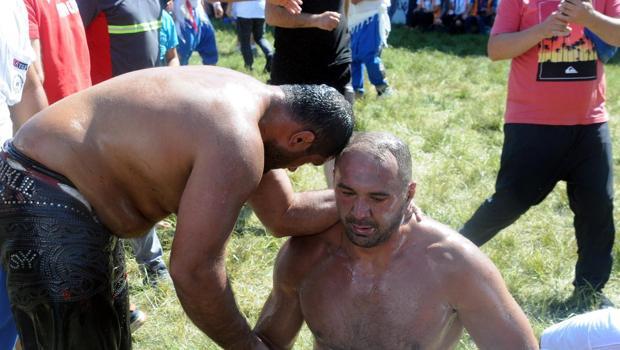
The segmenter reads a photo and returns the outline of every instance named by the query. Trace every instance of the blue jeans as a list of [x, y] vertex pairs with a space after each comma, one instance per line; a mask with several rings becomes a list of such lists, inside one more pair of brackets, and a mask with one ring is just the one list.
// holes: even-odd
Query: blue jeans
[[156, 233], [155, 227], [153, 226], [145, 236], [134, 238], [128, 240], [132, 247], [137, 264], [152, 266], [160, 264], [164, 264], [162, 256], [163, 252], [161, 244]]
[[202, 21], [195, 15], [197, 30], [194, 30], [191, 24], [186, 20], [181, 26], [181, 33], [179, 33], [179, 42], [177, 49], [181, 65], [187, 65], [193, 52], [196, 51], [201, 55], [203, 65], [215, 65], [218, 60], [218, 53], [217, 49], [214, 29], [209, 20]]
[[15, 344], [18, 335], [15, 323], [12, 314], [6, 287], [6, 274], [3, 268], [0, 266], [0, 350], [12, 350]]
[[363, 70], [365, 65], [369, 79], [374, 86], [384, 85], [388, 84], [385, 78], [385, 70], [380, 57], [381, 51], [381, 39], [379, 33], [379, 15], [375, 15], [369, 20], [355, 27], [351, 32], [351, 38], [352, 60], [351, 66], [352, 84], [355, 91], [359, 92], [363, 92], [364, 79]]

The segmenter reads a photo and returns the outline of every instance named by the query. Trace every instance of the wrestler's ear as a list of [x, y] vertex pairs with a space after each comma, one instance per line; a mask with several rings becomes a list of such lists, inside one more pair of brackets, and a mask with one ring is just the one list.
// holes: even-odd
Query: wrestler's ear
[[407, 201], [411, 201], [414, 197], [415, 196], [416, 188], [417, 184], [413, 181], [409, 183], [409, 184], [407, 187]]
[[297, 132], [291, 135], [288, 141], [288, 145], [290, 150], [294, 152], [300, 152], [304, 151], [310, 147], [313, 143], [315, 141], [316, 137], [314, 133], [308, 130], [304, 131]]

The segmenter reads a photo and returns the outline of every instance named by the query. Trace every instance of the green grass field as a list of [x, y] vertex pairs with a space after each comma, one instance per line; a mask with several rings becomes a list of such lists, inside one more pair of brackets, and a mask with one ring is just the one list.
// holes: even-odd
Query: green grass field
[[[383, 130], [391, 132], [404, 139], [410, 145], [413, 157], [414, 177], [418, 183], [416, 201], [426, 214], [455, 228], [460, 227], [484, 199], [492, 193], [503, 139], [502, 125], [508, 67], [508, 61], [492, 63], [485, 55], [486, 38], [482, 36], [451, 36], [440, 33], [423, 33], [403, 28], [394, 28], [389, 40], [391, 46], [382, 53], [389, 80], [398, 93], [390, 99], [376, 99], [373, 87], [367, 86], [367, 96], [355, 104], [358, 130]], [[550, 304], [566, 298], [571, 292], [576, 249], [572, 225], [572, 214], [567, 204], [565, 184], [561, 183], [549, 197], [482, 248], [495, 263], [505, 278], [510, 290], [527, 314], [537, 334], [559, 318], [549, 308]], [[240, 309], [253, 325], [271, 288], [272, 267], [275, 256], [284, 239], [276, 239], [267, 234], [254, 216], [244, 215], [228, 245], [228, 270]], [[143, 286], [134, 260], [130, 258], [128, 264], [132, 301], [148, 313], [148, 321], [134, 336], [135, 349], [218, 349], [184, 314], [172, 288], [166, 285], [156, 290]], [[620, 64], [617, 59], [606, 67], [608, 87], [608, 107], [612, 117], [610, 123], [614, 141], [614, 166], [616, 174], [620, 164], [620, 128], [617, 118], [620, 114]], [[217, 36], [220, 53], [220, 66], [244, 71], [241, 56], [236, 47], [236, 38], [232, 27], [219, 25]], [[305, 165], [290, 176], [297, 190], [322, 189], [325, 185], [321, 169]], [[617, 239], [614, 251], [615, 261], [613, 273], [605, 291], [616, 304], [620, 304], [620, 243]], [[296, 349], [312, 349], [312, 336], [305, 328], [297, 339]], [[168, 229], [159, 232], [167, 257], [174, 230]], [[254, 76], [265, 82], [268, 76], [262, 72], [264, 57], [256, 58]], [[457, 349], [473, 349], [477, 347], [464, 335]], [[617, 175], [615, 189], [620, 191], [620, 184]], [[175, 218], [167, 219], [174, 226]]]

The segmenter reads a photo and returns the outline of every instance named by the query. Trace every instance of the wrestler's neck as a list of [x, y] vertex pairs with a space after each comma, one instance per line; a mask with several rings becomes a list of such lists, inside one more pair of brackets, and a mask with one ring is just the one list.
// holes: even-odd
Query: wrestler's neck
[[267, 108], [265, 112], [258, 122], [259, 128], [263, 141], [273, 141], [298, 131], [302, 128], [298, 123], [291, 119], [289, 109], [281, 103], [273, 101]]
[[362, 263], [371, 265], [377, 267], [383, 267], [389, 265], [391, 261], [401, 253], [408, 242], [410, 237], [408, 225], [402, 224], [393, 232], [387, 240], [373, 247], [364, 247], [358, 246], [350, 241], [343, 231], [343, 237], [342, 248], [349, 258], [357, 263]]

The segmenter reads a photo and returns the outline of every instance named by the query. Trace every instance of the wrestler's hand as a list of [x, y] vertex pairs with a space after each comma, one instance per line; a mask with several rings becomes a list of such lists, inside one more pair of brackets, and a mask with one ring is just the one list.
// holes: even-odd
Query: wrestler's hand
[[580, 1], [582, 0], [562, 0], [558, 9], [560, 13], [560, 18], [567, 22], [583, 25], [581, 26], [588, 26], [591, 20], [595, 15], [595, 10], [592, 5], [592, 3], [588, 0]]
[[320, 14], [314, 16], [314, 27], [327, 31], [331, 31], [337, 27], [340, 21], [340, 13], [331, 11], [327, 11]]
[[275, 5], [280, 6], [284, 8], [290, 13], [294, 15], [300, 14], [301, 12], [301, 6], [303, 2], [302, 0], [267, 0], [268, 2], [269, 3]]
[[417, 222], [421, 222], [423, 217], [423, 213], [421, 209], [420, 209], [412, 200], [407, 208], [407, 212], [406, 217], [409, 218], [415, 216], [416, 223]]
[[270, 350], [270, 347], [266, 345], [260, 337], [256, 336], [257, 341], [256, 342], [252, 347], [252, 350]]
[[229, 350], [270, 350], [270, 347], [258, 336], [253, 332], [246, 338], [242, 339], [236, 343], [229, 346]]
[[550, 38], [556, 36], [567, 36], [571, 34], [571, 29], [564, 17], [559, 11], [555, 11], [549, 16], [541, 23], [539, 25], [539, 29], [543, 38]]

